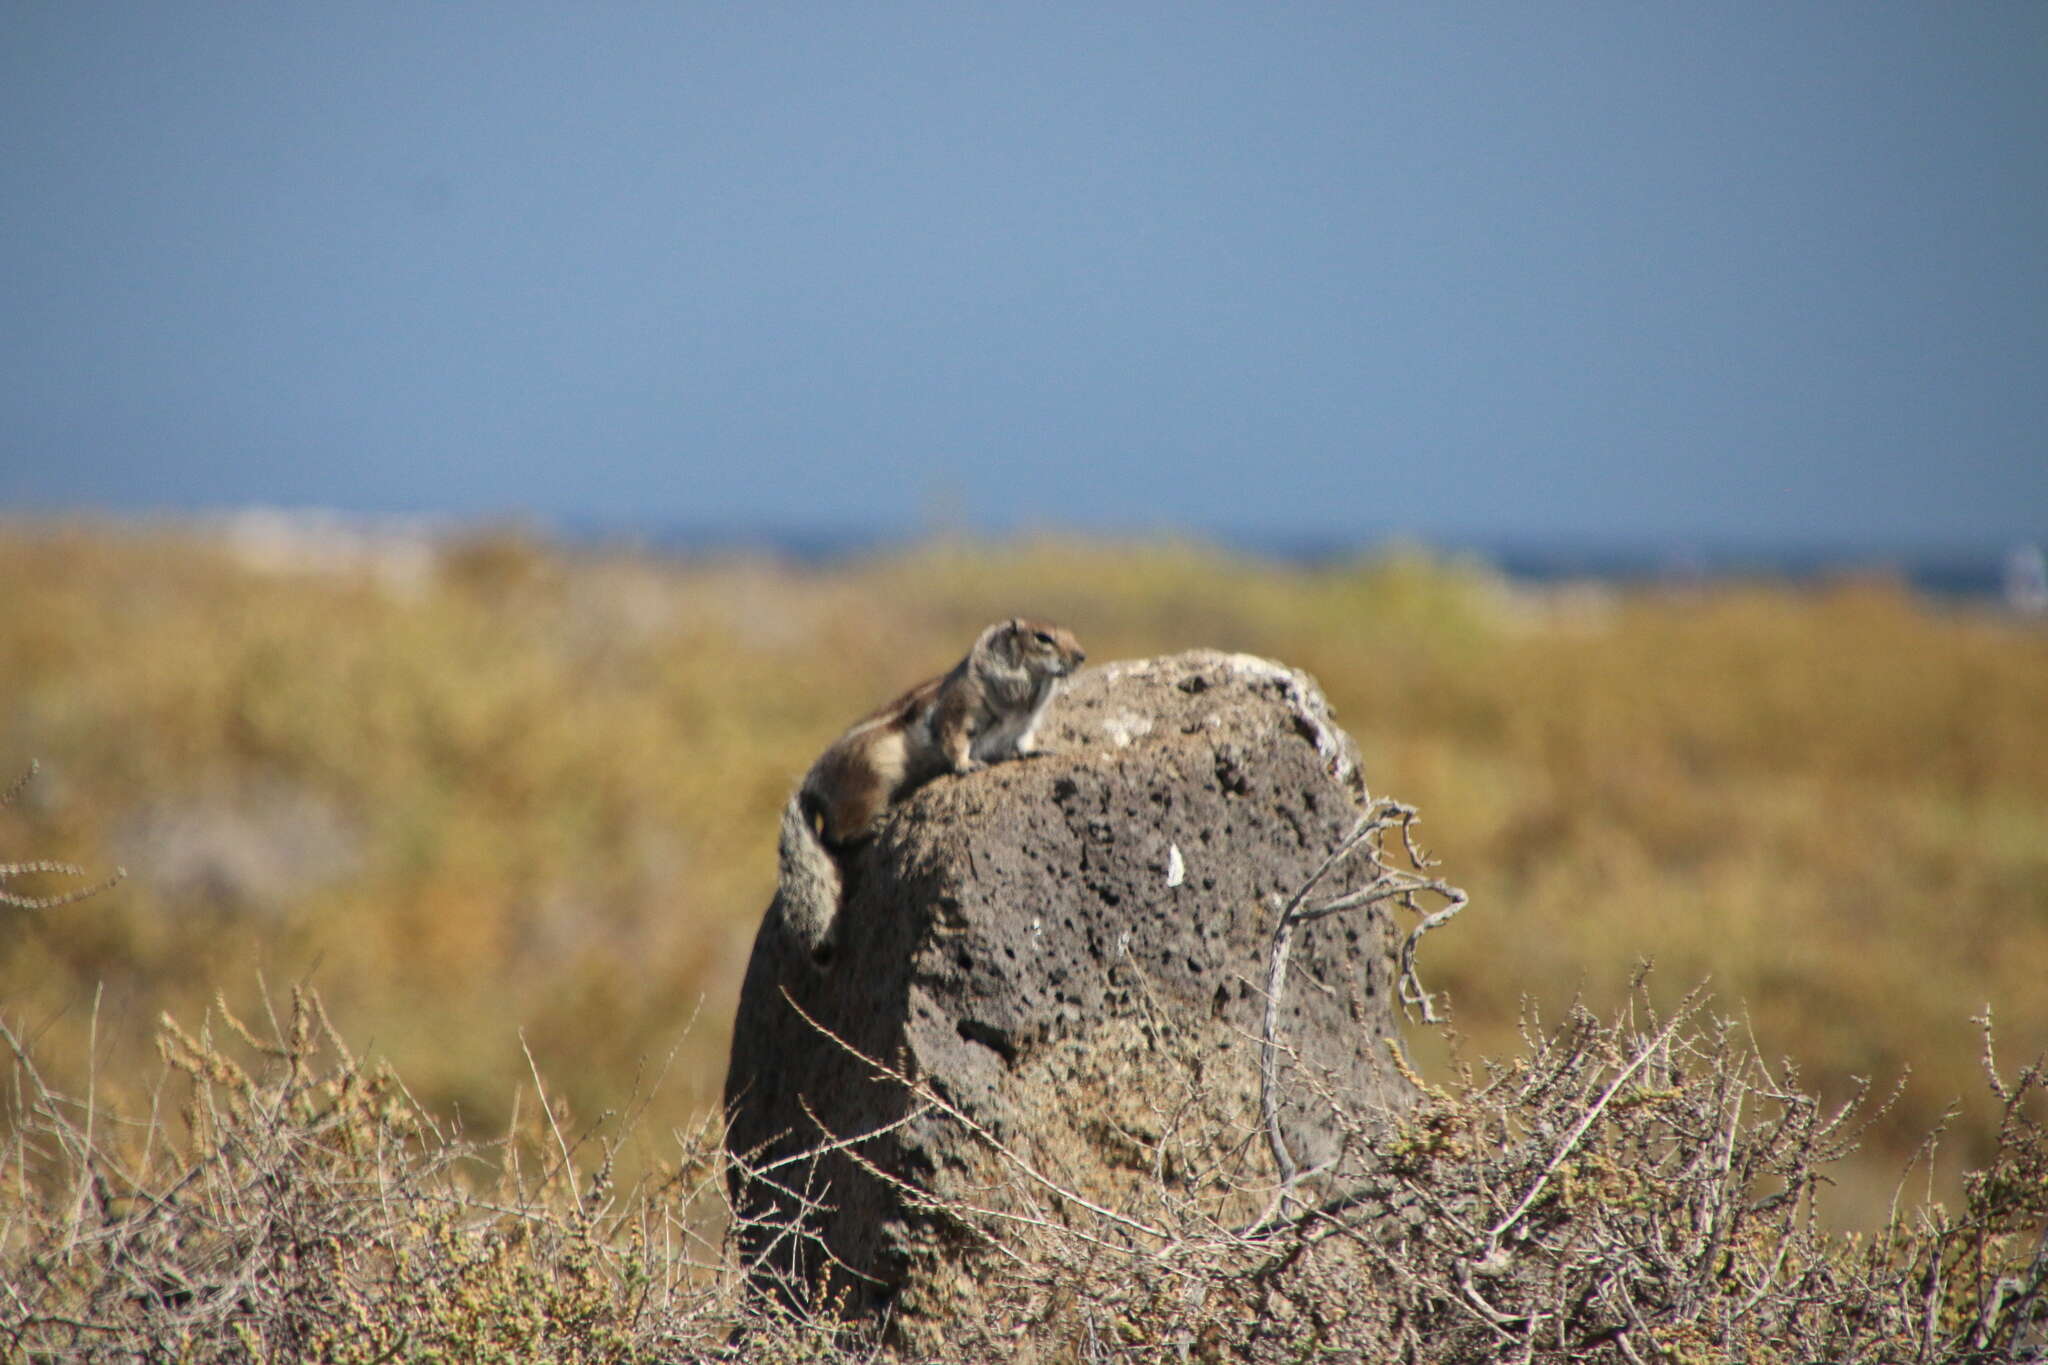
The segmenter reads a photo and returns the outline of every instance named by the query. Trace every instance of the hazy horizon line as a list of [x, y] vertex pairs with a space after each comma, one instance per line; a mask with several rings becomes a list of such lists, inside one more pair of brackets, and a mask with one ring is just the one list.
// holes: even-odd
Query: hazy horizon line
[[274, 525], [274, 529], [432, 540], [509, 531], [579, 549], [626, 549], [676, 557], [763, 552], [818, 565], [936, 542], [1004, 544], [1065, 540], [1110, 544], [1191, 545], [1303, 565], [1326, 564], [1402, 552], [1480, 559], [1511, 578], [1681, 581], [1749, 576], [1809, 580], [1861, 573], [1894, 573], [1916, 588], [1944, 595], [1996, 595], [2004, 588], [2015, 555], [2038, 555], [2046, 537], [1918, 541], [1879, 537], [1745, 537], [1728, 533], [1685, 535], [1623, 530], [1601, 535], [1371, 528], [1348, 534], [1263, 527], [1019, 523], [999, 526], [906, 521], [883, 526], [846, 519], [680, 518], [547, 514], [526, 510], [470, 513], [366, 510], [317, 505], [245, 504], [193, 508], [0, 508], [0, 528], [74, 526], [194, 528]]

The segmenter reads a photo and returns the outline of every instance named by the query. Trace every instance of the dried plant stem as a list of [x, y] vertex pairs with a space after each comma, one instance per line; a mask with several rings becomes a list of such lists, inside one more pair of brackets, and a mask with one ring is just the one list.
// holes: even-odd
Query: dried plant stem
[[[1273, 1203], [1255, 1226], [1261, 1226], [1283, 1212], [1300, 1183], [1317, 1172], [1302, 1170], [1287, 1140], [1281, 1116], [1279, 1062], [1288, 1049], [1281, 1037], [1280, 1011], [1285, 997], [1293, 943], [1299, 926], [1331, 916], [1395, 901], [1414, 911], [1417, 893], [1435, 893], [1449, 904], [1423, 919], [1404, 941], [1398, 967], [1403, 1002], [1421, 1008], [1425, 1022], [1439, 1022], [1427, 993], [1422, 990], [1414, 972], [1415, 946], [1424, 934], [1446, 922], [1468, 903], [1466, 893], [1439, 880], [1424, 878], [1389, 865], [1384, 858], [1384, 838], [1389, 831], [1398, 831], [1411, 867], [1426, 867], [1430, 863], [1412, 841], [1417, 809], [1403, 803], [1385, 799], [1375, 802], [1282, 907], [1275, 923], [1268, 952], [1260, 1052], [1260, 1120], [1279, 1180]], [[1310, 904], [1311, 894], [1344, 862], [1362, 854], [1369, 865], [1369, 879], [1364, 887], [1319, 904]]]

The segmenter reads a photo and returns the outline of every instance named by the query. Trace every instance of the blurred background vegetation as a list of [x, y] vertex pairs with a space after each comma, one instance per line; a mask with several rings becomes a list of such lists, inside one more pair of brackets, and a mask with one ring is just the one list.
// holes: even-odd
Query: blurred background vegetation
[[[658, 1083], [650, 1144], [716, 1104], [738, 983], [772, 880], [775, 812], [812, 756], [863, 710], [952, 662], [986, 621], [1023, 610], [1070, 623], [1097, 661], [1206, 645], [1270, 655], [1314, 673], [1359, 743], [1372, 791], [1420, 804], [1428, 845], [1474, 905], [1424, 949], [1425, 982], [1448, 992], [1472, 1054], [1503, 1052], [1526, 1002], [1553, 1021], [1575, 995], [1610, 1008], [1645, 957], [1666, 1000], [1711, 975], [1716, 1002], [1827, 1097], [1911, 1075], [1829, 1212], [1847, 1225], [1877, 1222], [1910, 1152], [1956, 1103], [1938, 1167], [1952, 1175], [1988, 1141], [1977, 1016], [1989, 1005], [2007, 1065], [2048, 1049], [2048, 631], [1988, 607], [1931, 603], [1880, 577], [1821, 584], [1525, 589], [1475, 565], [1401, 552], [1307, 569], [1176, 543], [942, 542], [816, 568], [733, 554], [700, 561], [558, 547], [512, 529], [438, 539], [260, 536], [167, 527], [17, 522], [0, 527], [0, 786], [36, 759], [44, 771], [0, 817], [0, 861], [50, 857], [129, 874], [115, 891], [51, 911], [0, 910], [0, 1013], [33, 1043], [45, 1071], [137, 1097], [157, 1071], [151, 1040], [160, 1010], [193, 1026], [218, 994], [244, 1018], [310, 980], [348, 1038], [391, 1060], [420, 1100], [484, 1134], [505, 1125], [530, 1052], [551, 1086], [587, 1119]], [[1425, 1065], [1442, 1066], [1442, 1040], [1416, 1038]], [[62, 890], [64, 880], [22, 878], [17, 891]]]

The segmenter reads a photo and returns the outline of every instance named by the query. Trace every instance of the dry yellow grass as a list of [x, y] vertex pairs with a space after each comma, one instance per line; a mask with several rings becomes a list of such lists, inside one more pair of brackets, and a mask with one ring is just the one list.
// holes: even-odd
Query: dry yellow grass
[[1429, 983], [1448, 987], [1476, 1052], [1503, 1050], [1525, 996], [1554, 1019], [1578, 991], [1602, 1009], [1621, 998], [1639, 957], [1673, 995], [1711, 972], [1719, 1009], [1747, 1012], [1765, 1055], [1787, 1054], [1825, 1094], [1855, 1075], [1913, 1075], [1869, 1158], [1870, 1185], [1887, 1190], [1906, 1153], [1953, 1099], [1965, 1100], [1948, 1152], [1980, 1156], [1994, 1106], [1981, 1093], [1973, 1015], [1991, 1005], [2007, 1053], [2031, 1058], [2048, 1039], [2048, 633], [1983, 611], [1934, 608], [1881, 581], [1802, 591], [1755, 584], [1684, 593], [1522, 595], [1473, 568], [1404, 555], [1308, 572], [1173, 544], [936, 545], [823, 571], [734, 559], [694, 564], [562, 553], [509, 534], [472, 536], [419, 576], [348, 561], [283, 568], [171, 529], [0, 528], [1, 778], [39, 758], [45, 774], [0, 820], [0, 860], [48, 856], [131, 873], [116, 892], [50, 912], [9, 911], [0, 941], [0, 1003], [54, 1074], [84, 1075], [95, 1035], [100, 1085], [142, 1076], [158, 1010], [194, 1019], [218, 989], [244, 1014], [261, 1014], [258, 983], [316, 982], [345, 1034], [389, 1058], [424, 1102], [494, 1126], [526, 1065], [519, 1034], [581, 1114], [618, 1105], [639, 1071], [666, 1068], [661, 1117], [679, 1127], [714, 1101], [739, 974], [771, 882], [774, 813], [808, 760], [850, 717], [956, 656], [981, 623], [1023, 609], [1072, 623], [1096, 660], [1202, 645], [1268, 653], [1316, 673], [1361, 745], [1373, 790], [1421, 805], [1432, 847], [1475, 904], [1425, 948]]

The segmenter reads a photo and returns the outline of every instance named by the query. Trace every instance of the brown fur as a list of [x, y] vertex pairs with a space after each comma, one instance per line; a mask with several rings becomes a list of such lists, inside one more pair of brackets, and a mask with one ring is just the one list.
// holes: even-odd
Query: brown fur
[[868, 838], [884, 811], [936, 776], [961, 773], [1032, 752], [1035, 727], [1059, 682], [1086, 658], [1071, 632], [1044, 622], [1015, 617], [986, 628], [966, 656], [945, 675], [925, 681], [856, 723], [815, 761], [783, 815], [780, 897], [785, 918], [819, 955], [828, 950], [841, 886], [836, 855]]
[[821, 755], [807, 775], [802, 790], [807, 814], [828, 845], [843, 846], [867, 836], [882, 812], [937, 775], [973, 771], [989, 762], [1030, 753], [1033, 729], [1056, 684], [1086, 657], [1072, 633], [1050, 624], [1019, 618], [987, 628], [967, 656], [946, 674], [917, 685], [857, 723]]

